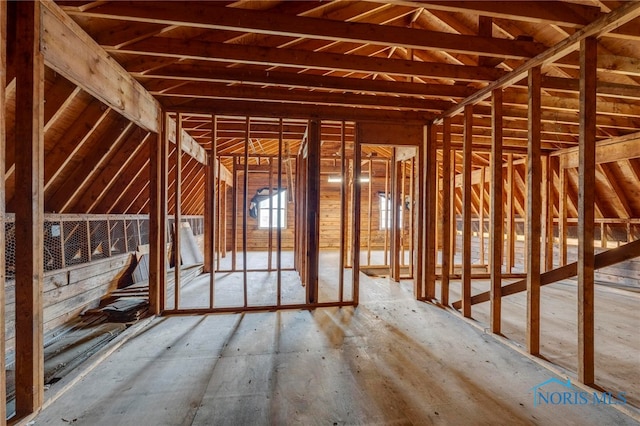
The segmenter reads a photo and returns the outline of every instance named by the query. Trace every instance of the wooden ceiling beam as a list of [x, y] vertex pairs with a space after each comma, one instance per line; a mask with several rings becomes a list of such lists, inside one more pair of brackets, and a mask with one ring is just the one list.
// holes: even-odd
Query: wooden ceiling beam
[[[570, 125], [558, 123], [550, 121], [544, 121], [541, 126], [541, 130], [552, 137], [551, 135], [573, 136], [572, 140], [576, 143], [579, 130], [578, 125]], [[514, 131], [527, 131], [527, 120], [514, 120], [510, 119], [503, 121], [503, 129]], [[475, 127], [491, 131], [492, 127], [490, 118], [474, 116], [474, 127]], [[451, 122], [457, 132], [461, 132], [462, 121], [462, 117], [456, 116], [451, 119]]]
[[[600, 81], [597, 84], [597, 91], [598, 95], [608, 96], [626, 99], [640, 99], [640, 86], [622, 84], [610, 83]], [[544, 89], [555, 90], [564, 92], [579, 93], [579, 79], [562, 78], [549, 76], [543, 76], [542, 88]], [[519, 86], [526, 87], [524, 82], [521, 84], [517, 84], [513, 86]]]
[[118, 50], [106, 48], [113, 53], [126, 53], [136, 55], [158, 56], [185, 60], [187, 59], [203, 61], [224, 62], [290, 67], [306, 69], [310, 68], [333, 71], [380, 73], [409, 77], [416, 76], [420, 77], [452, 79], [470, 81], [493, 81], [505, 75], [505, 71], [496, 68], [435, 63], [354, 55], [350, 55], [283, 48], [277, 48], [246, 45], [233, 45], [195, 40], [181, 40], [165, 38], [154, 38], [132, 44]]
[[[429, 10], [436, 10], [448, 12], [474, 13], [484, 16], [537, 23], [547, 23], [569, 27], [579, 28], [590, 23], [601, 16], [600, 7], [563, 2], [554, 3], [552, 8], [547, 4], [536, 1], [503, 2], [489, 1], [465, 1], [397, 0], [393, 3], [416, 7], [423, 7]], [[371, 0], [382, 2], [385, 0]]]
[[[115, 61], [77, 24], [53, 2], [44, 2], [41, 10], [43, 30], [41, 44], [41, 50], [47, 65], [140, 127], [151, 132], [158, 133], [160, 128], [161, 105], [134, 78]], [[186, 148], [190, 155], [196, 154], [198, 158], [207, 158], [202, 148], [198, 149], [192, 144], [188, 144]], [[73, 50], [67, 47], [73, 45]], [[188, 143], [188, 139], [182, 139]]]
[[[598, 114], [596, 117], [596, 122], [597, 126], [602, 126], [622, 129], [626, 132], [631, 131], [637, 131], [640, 127], [640, 120], [634, 117], [618, 116]], [[567, 111], [542, 109], [542, 121], [547, 122], [574, 125], [578, 125], [578, 116], [576, 111]], [[527, 112], [526, 108], [512, 107], [504, 107], [504, 117], [508, 119], [521, 120], [527, 120]], [[474, 105], [474, 114], [489, 117], [491, 113], [491, 107], [483, 105]], [[455, 120], [454, 116], [451, 120]]]
[[[504, 137], [504, 152], [507, 153], [520, 154], [524, 155], [527, 151], [527, 141], [522, 139], [514, 139]], [[490, 152], [492, 136], [486, 136], [474, 135], [473, 144], [474, 152], [484, 152], [488, 153]], [[462, 147], [462, 134], [451, 134], [451, 145], [452, 149], [460, 150]], [[542, 147], [543, 153], [549, 153], [558, 149], [555, 143], [551, 143], [543, 140]]]
[[197, 64], [189, 65], [176, 64], [167, 67], [163, 67], [147, 73], [133, 73], [134, 76], [155, 79], [169, 79], [181, 82], [198, 81], [205, 82], [238, 83], [264, 85], [274, 85], [292, 88], [336, 90], [377, 94], [417, 95], [428, 97], [441, 97], [464, 98], [474, 93], [476, 89], [461, 85], [433, 84], [414, 83], [399, 81], [391, 81], [328, 76], [305, 73], [297, 73], [241, 68], [232, 68], [201, 66]]
[[[632, 103], [630, 101], [610, 102], [603, 100], [599, 100], [597, 104], [597, 113], [600, 114], [640, 118], [640, 104]], [[577, 96], [568, 96], [562, 97], [547, 95], [542, 97], [542, 102], [541, 109], [546, 109], [566, 111], [580, 111], [580, 101]], [[512, 90], [506, 90], [504, 93], [504, 103], [514, 105], [526, 105], [527, 92], [516, 92]]]
[[[152, 132], [158, 132], [160, 104], [132, 77], [116, 62], [63, 11], [54, 2], [44, 2], [42, 9], [42, 23], [43, 29], [41, 47], [47, 65], [141, 127]], [[73, 50], [67, 47], [73, 45]]]
[[369, 108], [362, 108], [335, 106], [321, 106], [302, 104], [292, 104], [277, 102], [271, 102], [199, 99], [187, 101], [165, 98], [163, 102], [168, 111], [191, 113], [209, 113], [264, 117], [308, 118], [315, 117], [326, 119], [362, 121], [397, 121], [425, 123], [434, 117], [434, 114], [426, 112], [386, 110]]
[[[227, 138], [240, 138], [244, 137], [244, 132], [236, 130], [218, 130], [218, 137]], [[278, 135], [268, 132], [252, 131], [252, 138], [261, 139], [271, 139], [273, 140], [278, 139]], [[304, 136], [304, 132], [299, 133], [283, 133], [283, 140], [286, 140], [294, 142], [300, 142]], [[208, 133], [200, 136], [201, 137], [208, 137], [210, 132], [206, 132]]]
[[[597, 62], [597, 68], [598, 72], [616, 74], [636, 77], [640, 76], [640, 58], [608, 54], [604, 53], [598, 55]], [[579, 52], [575, 52], [569, 54], [562, 58], [559, 58], [554, 64], [556, 67], [568, 69], [579, 70]]]
[[509, 86], [522, 79], [529, 70], [535, 67], [554, 62], [570, 53], [576, 49], [576, 44], [588, 37], [596, 37], [604, 33], [611, 31], [640, 16], [640, 2], [630, 2], [624, 4], [617, 9], [599, 18], [583, 28], [577, 31], [551, 48], [529, 60], [504, 76], [492, 82], [461, 102], [457, 106], [446, 111], [435, 122], [439, 123], [444, 117], [450, 117], [459, 114], [466, 105], [474, 105], [490, 96], [493, 90]]
[[[640, 132], [635, 133], [616, 138], [600, 141], [596, 145], [596, 164], [615, 162], [636, 158], [640, 158]], [[574, 168], [578, 167], [578, 147], [570, 148], [555, 152], [551, 155], [564, 157], [562, 160], [567, 168]]]
[[389, 47], [402, 46], [406, 48], [426, 50], [440, 50], [516, 59], [533, 57], [547, 49], [543, 44], [528, 41], [472, 36], [415, 29], [396, 26], [341, 21], [311, 17], [288, 15], [261, 10], [253, 10], [219, 6], [212, 2], [192, 4], [188, 7], [176, 8], [174, 2], [154, 2], [154, 7], [149, 7], [145, 4], [129, 4], [117, 2], [103, 5], [81, 13], [87, 17], [113, 19], [167, 25], [174, 25], [213, 30], [227, 30], [281, 36], [378, 45]]
[[364, 106], [385, 107], [418, 111], [435, 111], [439, 112], [453, 105], [453, 102], [444, 100], [422, 99], [412, 97], [335, 93], [284, 89], [280, 88], [257, 88], [250, 86], [242, 86], [238, 85], [230, 86], [222, 84], [200, 82], [184, 85], [167, 91], [151, 93], [159, 99], [169, 98], [173, 97], [191, 99], [216, 99], [253, 100], [322, 105]]

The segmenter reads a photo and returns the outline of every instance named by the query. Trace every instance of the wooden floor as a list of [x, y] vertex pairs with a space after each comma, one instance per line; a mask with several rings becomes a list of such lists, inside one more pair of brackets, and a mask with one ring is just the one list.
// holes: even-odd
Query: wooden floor
[[99, 365], [35, 419], [37, 425], [258, 425], [265, 424], [336, 425], [351, 424], [380, 425], [471, 424], [475, 425], [522, 424], [616, 425], [637, 424], [635, 420], [608, 405], [566, 405], [534, 406], [533, 387], [555, 376], [548, 370], [468, 324], [447, 310], [413, 300], [411, 282], [393, 283], [383, 278], [373, 279], [361, 274], [361, 305], [357, 308], [329, 308], [312, 311], [290, 311], [158, 318]]

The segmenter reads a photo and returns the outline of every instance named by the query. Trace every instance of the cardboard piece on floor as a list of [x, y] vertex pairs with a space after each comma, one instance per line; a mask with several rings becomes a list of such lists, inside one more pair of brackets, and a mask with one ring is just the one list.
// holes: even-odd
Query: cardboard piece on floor
[[149, 244], [145, 244], [143, 245], [139, 245], [137, 246], [136, 255], [136, 260], [139, 261], [142, 256], [149, 253], [150, 248]]
[[201, 251], [190, 226], [189, 222], [181, 222], [180, 229], [181, 243], [180, 252], [182, 263], [182, 265], [187, 265], [200, 264], [204, 262], [204, 257]]
[[138, 259], [137, 265], [132, 273], [132, 277], [133, 283], [136, 283], [148, 280], [149, 278], [149, 254], [142, 254]]

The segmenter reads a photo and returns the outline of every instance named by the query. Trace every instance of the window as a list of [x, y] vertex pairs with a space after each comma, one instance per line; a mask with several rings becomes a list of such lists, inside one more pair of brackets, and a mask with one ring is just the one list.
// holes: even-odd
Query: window
[[[286, 229], [286, 213], [287, 203], [286, 190], [283, 190], [275, 194], [270, 198], [268, 197], [258, 203], [258, 224], [260, 229], [267, 229], [271, 227]], [[280, 210], [281, 214], [279, 227], [278, 224], [278, 197], [280, 197]], [[269, 213], [271, 211], [271, 226], [269, 223]], [[271, 201], [271, 210], [270, 208], [270, 200]]]
[[[384, 193], [379, 193], [379, 203], [380, 215], [379, 228], [380, 230], [391, 229], [392, 219], [391, 210], [392, 204], [392, 200]], [[399, 228], [402, 228], [402, 206], [398, 206], [398, 224]]]

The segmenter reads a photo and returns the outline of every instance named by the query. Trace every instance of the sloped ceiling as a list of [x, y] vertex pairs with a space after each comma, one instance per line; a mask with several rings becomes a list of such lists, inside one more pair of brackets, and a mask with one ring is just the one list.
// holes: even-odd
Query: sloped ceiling
[[[353, 120], [426, 121], [439, 117], [467, 97], [625, 3], [614, 1], [544, 2], [369, 1], [281, 1], [187, 2], [57, 1], [64, 11], [167, 109], [184, 112], [184, 129], [205, 149], [211, 148], [212, 114], [218, 114], [218, 152], [229, 156], [244, 149], [246, 115], [253, 116], [250, 126], [251, 154], [277, 154], [280, 127], [276, 117], [284, 117], [283, 136], [294, 154], [306, 132], [306, 119], [314, 115], [330, 120], [322, 127], [325, 152], [335, 151], [341, 119], [348, 120], [346, 139], [353, 140]], [[148, 159], [150, 139], [155, 138], [55, 72], [47, 68], [45, 94], [45, 210], [63, 213], [144, 213], [147, 209]], [[640, 132], [640, 22], [637, 18], [598, 39], [598, 92], [597, 139], [603, 141]], [[543, 66], [542, 143], [546, 154], [578, 145], [579, 57], [577, 50]], [[597, 166], [597, 213], [603, 217], [638, 217], [639, 160], [632, 156]], [[519, 160], [527, 147], [527, 81], [520, 81], [504, 89], [505, 148]], [[185, 214], [202, 214], [203, 166], [183, 153], [184, 203]], [[490, 102], [481, 100], [474, 108], [474, 166], [486, 167], [491, 136]], [[13, 193], [12, 152], [15, 142], [10, 136], [7, 154], [7, 195], [9, 212]], [[9, 68], [6, 105], [9, 137], [14, 123], [11, 111], [16, 101]], [[461, 147], [463, 117], [459, 114], [451, 117], [453, 148]], [[576, 200], [575, 171], [569, 170], [569, 200]], [[516, 185], [517, 206], [523, 206], [524, 185]], [[524, 163], [515, 167], [521, 184], [525, 178]]]

